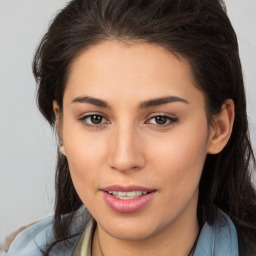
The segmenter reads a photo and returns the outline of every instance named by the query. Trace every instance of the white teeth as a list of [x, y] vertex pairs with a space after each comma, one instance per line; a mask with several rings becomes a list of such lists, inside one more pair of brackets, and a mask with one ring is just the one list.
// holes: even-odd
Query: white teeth
[[150, 192], [142, 191], [133, 191], [129, 192], [113, 191], [108, 191], [108, 193], [115, 197], [119, 199], [127, 200], [132, 199], [134, 199], [138, 197], [146, 194]]
[[127, 193], [125, 192], [118, 192], [118, 194], [117, 195], [121, 197], [126, 197], [127, 195]]

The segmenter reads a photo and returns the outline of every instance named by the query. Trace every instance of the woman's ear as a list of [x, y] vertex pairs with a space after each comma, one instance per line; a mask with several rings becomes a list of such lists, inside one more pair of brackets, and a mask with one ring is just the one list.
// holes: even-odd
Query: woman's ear
[[235, 108], [234, 103], [232, 99], [227, 99], [222, 105], [220, 113], [216, 116], [214, 118], [212, 124], [210, 128], [208, 144], [208, 148], [207, 152], [210, 154], [217, 154], [221, 152], [228, 142], [231, 135], [235, 116]]
[[61, 111], [59, 105], [55, 99], [53, 102], [53, 109], [55, 114], [55, 118], [56, 122], [55, 120], [56, 129], [59, 140], [60, 149], [63, 155], [65, 155], [65, 150], [63, 141], [62, 130], [62, 120]]

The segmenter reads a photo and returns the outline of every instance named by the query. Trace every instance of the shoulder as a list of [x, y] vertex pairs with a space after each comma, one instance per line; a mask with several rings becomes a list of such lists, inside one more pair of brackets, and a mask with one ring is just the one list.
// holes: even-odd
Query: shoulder
[[[6, 256], [40, 256], [45, 255], [45, 252], [49, 246], [55, 241], [54, 228], [54, 217], [49, 217], [40, 221], [27, 226], [21, 228], [17, 231], [12, 234], [9, 240], [9, 242], [7, 238], [6, 250], [8, 248]], [[62, 216], [63, 220], [67, 219], [72, 220], [69, 230], [70, 236], [66, 240], [62, 240], [56, 243], [52, 249], [50, 255], [71, 255], [74, 250], [85, 227], [90, 217], [87, 211], [84, 207], [82, 207], [72, 214], [67, 214]]]
[[5, 247], [8, 249], [7, 254], [8, 256], [17, 255], [23, 255], [32, 256], [42, 255], [42, 251], [44, 251], [46, 247], [53, 238], [54, 237], [53, 228], [53, 217], [49, 217], [40, 221], [21, 228], [9, 236], [6, 241]]
[[[230, 252], [230, 255], [238, 255], [238, 243], [237, 232], [235, 227], [232, 221], [227, 214], [220, 210], [218, 210], [218, 216], [216, 222], [214, 226], [215, 230], [215, 246], [217, 253], [218, 251], [223, 253], [223, 255], [229, 255], [224, 253]], [[218, 254], [216, 255], [220, 255], [222, 254]]]
[[195, 256], [200, 255], [210, 256], [212, 255], [225, 256], [227, 255], [238, 256], [238, 247], [237, 232], [235, 227], [231, 219], [222, 210], [218, 209], [217, 217], [213, 225], [205, 224], [202, 229], [199, 236], [197, 245], [196, 247]]

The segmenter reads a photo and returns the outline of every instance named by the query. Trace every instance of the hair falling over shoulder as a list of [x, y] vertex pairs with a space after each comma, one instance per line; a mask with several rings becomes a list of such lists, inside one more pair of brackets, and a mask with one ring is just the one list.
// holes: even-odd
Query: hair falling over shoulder
[[[190, 64], [197, 86], [206, 96], [209, 122], [213, 116], [219, 112], [222, 104], [225, 100], [231, 98], [235, 104], [235, 119], [231, 138], [222, 152], [216, 155], [208, 155], [204, 167], [199, 189], [198, 219], [201, 224], [205, 221], [212, 223], [216, 217], [216, 207], [220, 208], [229, 215], [236, 227], [238, 234], [240, 255], [256, 255], [256, 193], [251, 180], [252, 173], [255, 172], [255, 159], [250, 140], [246, 109], [246, 100], [241, 66], [236, 35], [226, 13], [224, 3], [220, 0], [85, 0], [73, 0], [62, 10], [56, 16], [42, 40], [34, 57], [33, 68], [34, 75], [38, 85], [38, 106], [41, 112], [51, 125], [55, 125], [55, 116], [51, 105], [55, 99], [61, 108], [66, 83], [71, 65], [75, 58], [84, 50], [105, 40], [112, 39], [124, 41], [148, 42], [162, 46], [173, 53], [186, 59]], [[64, 240], [69, 237], [69, 228], [73, 215], [82, 205], [71, 180], [67, 159], [58, 152], [58, 161], [56, 171], [55, 233], [56, 239], [48, 251], [48, 253], [57, 241]], [[65, 214], [71, 214], [65, 220], [60, 217]]]

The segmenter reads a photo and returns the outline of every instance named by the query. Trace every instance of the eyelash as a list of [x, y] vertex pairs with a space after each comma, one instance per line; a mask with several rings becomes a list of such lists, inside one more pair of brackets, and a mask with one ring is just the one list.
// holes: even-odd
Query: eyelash
[[79, 119], [82, 123], [83, 125], [93, 128], [100, 128], [105, 125], [111, 123], [108, 121], [104, 123], [96, 124], [92, 124], [92, 122], [90, 123], [87, 121], [86, 120], [91, 118], [93, 117], [97, 117], [98, 119], [98, 117], [102, 118], [103, 121], [104, 119], [107, 120], [103, 115], [97, 114], [91, 114], [84, 116]]
[[[166, 122], [163, 124], [159, 124], [155, 123], [153, 124], [149, 123], [149, 124], [154, 126], [157, 127], [161, 128], [168, 127], [175, 124], [178, 120], [178, 118], [176, 118], [164, 115], [158, 115], [154, 116], [148, 119], [149, 120], [155, 119], [156, 122], [156, 118], [162, 118], [166, 119]], [[148, 121], [145, 122], [148, 123]]]
[[[90, 115], [83, 116], [83, 117], [79, 119], [82, 123], [84, 125], [88, 127], [95, 128], [100, 128], [108, 124], [110, 124], [110, 120], [109, 122], [103, 115], [97, 114], [88, 114]], [[155, 127], [160, 128], [168, 127], [175, 124], [178, 120], [178, 118], [171, 117], [164, 115], [156, 115], [154, 116], [149, 118], [145, 123], [151, 125]], [[104, 123], [94, 124], [90, 121], [90, 123], [86, 120], [91, 118], [93, 117], [100, 118], [102, 118], [102, 120], [106, 120]], [[164, 124], [150, 123], [149, 124], [149, 120], [155, 119], [156, 122], [156, 118], [162, 118], [166, 119], [166, 122]]]

